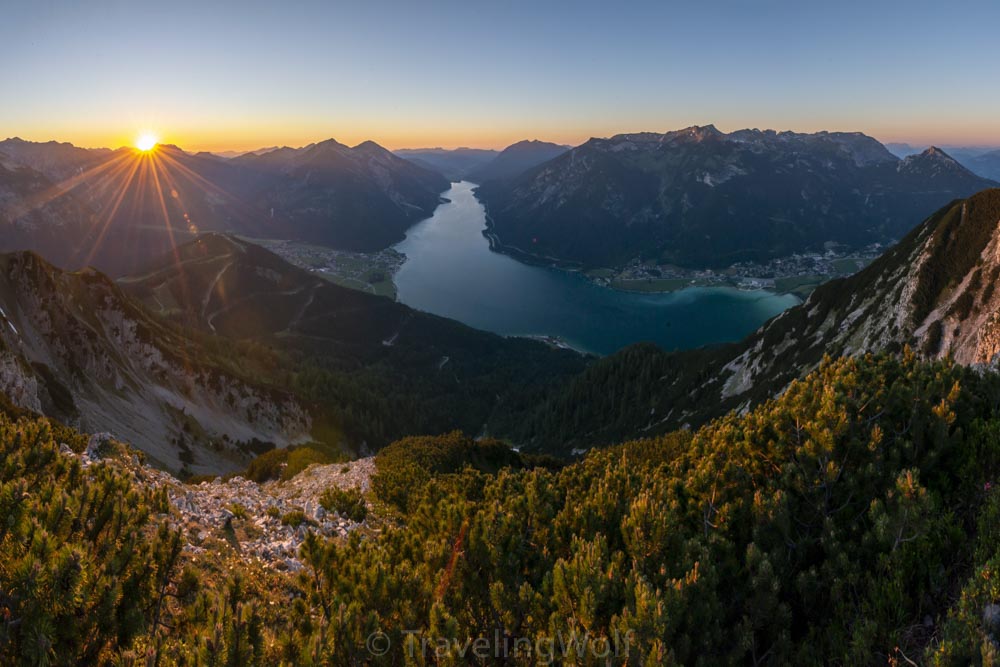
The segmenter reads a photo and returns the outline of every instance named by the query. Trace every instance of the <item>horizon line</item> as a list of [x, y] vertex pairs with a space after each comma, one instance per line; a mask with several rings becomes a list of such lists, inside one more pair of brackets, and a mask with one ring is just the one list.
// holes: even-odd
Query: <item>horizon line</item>
[[[569, 143], [535, 137], [522, 139], [503, 145], [498, 144], [486, 146], [467, 142], [452, 145], [447, 143], [434, 145], [424, 143], [390, 146], [371, 139], [366, 139], [354, 144], [344, 143], [332, 136], [296, 145], [287, 143], [262, 141], [250, 148], [240, 147], [206, 147], [197, 145], [187, 148], [174, 139], [159, 141], [157, 145], [170, 146], [191, 154], [204, 153], [216, 154], [227, 153], [247, 154], [255, 151], [288, 148], [298, 150], [331, 140], [353, 149], [365, 143], [371, 142], [391, 152], [402, 151], [429, 151], [433, 150], [452, 151], [465, 149], [472, 150], [489, 150], [500, 152], [509, 147], [525, 141], [537, 141], [567, 146], [573, 148], [595, 139], [607, 139], [621, 135], [650, 134], [665, 134], [695, 128], [717, 127], [712, 123], [665, 130], [646, 130], [624, 131], [602, 136], [593, 135], [577, 143]], [[809, 132], [787, 129], [746, 127], [727, 132], [719, 130], [724, 135], [746, 130], [765, 132], [807, 134], [835, 133], [860, 134], [873, 139], [888, 149], [889, 145], [905, 145], [915, 150], [937, 147], [943, 149], [1000, 149], [1000, 144], [990, 140], [965, 142], [943, 141], [920, 141], [909, 139], [884, 140], [860, 130], [820, 130]], [[43, 139], [23, 138], [33, 133], [15, 133], [1, 141], [19, 140], [30, 143], [56, 143], [86, 150], [107, 151], [135, 148], [134, 142], [126, 142], [114, 147], [108, 144], [86, 145], [72, 141], [53, 138]]]

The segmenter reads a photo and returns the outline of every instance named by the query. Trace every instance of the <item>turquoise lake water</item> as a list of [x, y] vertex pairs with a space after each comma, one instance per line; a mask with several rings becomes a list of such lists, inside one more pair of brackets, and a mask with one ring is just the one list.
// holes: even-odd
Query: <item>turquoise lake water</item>
[[528, 265], [490, 250], [488, 240], [481, 234], [485, 226], [485, 211], [472, 192], [474, 185], [463, 181], [442, 195], [451, 201], [440, 206], [432, 217], [415, 225], [395, 248], [408, 257], [395, 278], [399, 300], [411, 307], [457, 320], [474, 327], [506, 335], [542, 335], [559, 337], [575, 348], [599, 354], [609, 354], [629, 344], [642, 341], [651, 341], [666, 349], [683, 349], [742, 339], [768, 319], [799, 302], [796, 297], [764, 291], [748, 291], [725, 287], [695, 287], [664, 294], [642, 294], [625, 292], [595, 285], [581, 275], [556, 269]]

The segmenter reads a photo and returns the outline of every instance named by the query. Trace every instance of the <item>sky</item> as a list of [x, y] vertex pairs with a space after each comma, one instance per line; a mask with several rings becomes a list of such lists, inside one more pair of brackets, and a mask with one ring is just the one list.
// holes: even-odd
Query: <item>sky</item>
[[743, 128], [862, 131], [888, 143], [1000, 146], [1000, 86], [996, 86], [1000, 49], [1000, 2], [759, 0], [522, 2], [518, 0], [302, 2], [61, 2], [0, 0], [0, 136], [66, 141], [88, 147], [130, 145], [144, 131], [189, 150], [246, 150], [273, 145], [297, 146], [332, 137], [351, 145], [370, 139], [392, 149], [435, 146], [500, 148], [528, 137], [576, 145], [591, 137], [638, 131], [661, 131], [712, 123], [725, 132]]

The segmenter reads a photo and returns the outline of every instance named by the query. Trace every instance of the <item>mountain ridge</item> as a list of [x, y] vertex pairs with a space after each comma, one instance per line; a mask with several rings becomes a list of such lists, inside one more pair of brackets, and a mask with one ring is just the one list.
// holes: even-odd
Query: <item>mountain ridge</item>
[[195, 341], [151, 318], [126, 298], [109, 278], [92, 269], [71, 273], [55, 268], [32, 251], [0, 254], [0, 386], [16, 405], [91, 431], [113, 431], [148, 453], [157, 464], [176, 470], [182, 468], [197, 471], [241, 468], [258, 451], [248, 448], [253, 442], [269, 442], [282, 446], [308, 438], [311, 419], [300, 403], [284, 391], [256, 383], [210, 359]]
[[470, 173], [485, 165], [499, 155], [497, 150], [461, 147], [454, 149], [433, 148], [413, 149], [401, 149], [394, 151], [396, 155], [427, 168], [438, 172], [453, 182], [458, 182], [466, 179]]
[[[0, 249], [33, 248], [75, 270], [89, 263], [118, 276], [133, 272], [146, 261], [203, 230], [232, 231], [265, 238], [287, 238], [352, 250], [369, 251], [383, 249], [402, 239], [408, 226], [432, 214], [449, 182], [443, 177], [395, 156], [372, 142], [364, 142], [351, 149], [331, 140], [297, 149], [286, 148], [228, 159], [205, 153], [193, 154], [165, 143], [146, 154], [131, 148], [97, 152], [65, 144], [0, 141], [0, 153], [5, 156], [0, 172], [0, 192], [8, 192], [6, 209], [21, 211], [8, 222], [16, 226], [38, 206], [11, 184], [23, 178], [7, 167], [31, 170], [47, 198], [45, 204], [61, 207], [63, 199], [86, 211], [53, 221], [48, 227], [63, 226], [61, 244], [47, 238], [48, 230], [38, 222], [18, 240], [18, 246], [0, 245]], [[89, 221], [84, 231], [74, 229], [84, 217]], [[82, 248], [73, 256], [65, 250], [73, 244]]]
[[725, 135], [712, 126], [694, 126], [666, 133], [633, 133], [591, 140], [508, 181], [485, 183], [476, 193], [488, 208], [498, 247], [589, 266], [620, 266], [636, 258], [691, 268], [724, 268], [739, 262], [764, 261], [833, 244], [856, 248], [901, 237], [919, 220], [951, 199], [968, 195], [997, 184], [972, 174], [936, 149], [901, 161], [874, 139], [860, 133], [825, 132], [809, 134], [742, 129]]
[[486, 164], [471, 172], [467, 175], [467, 179], [480, 185], [493, 181], [503, 181], [517, 176], [566, 152], [570, 147], [540, 140], [522, 140], [507, 147]]

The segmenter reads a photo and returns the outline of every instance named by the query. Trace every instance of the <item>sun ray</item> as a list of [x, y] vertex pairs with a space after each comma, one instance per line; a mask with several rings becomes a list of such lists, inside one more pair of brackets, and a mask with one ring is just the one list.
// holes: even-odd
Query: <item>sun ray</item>
[[[100, 255], [110, 252], [129, 252], [132, 247], [149, 240], [153, 228], [166, 235], [167, 253], [176, 265], [182, 260], [178, 251], [182, 236], [197, 235], [201, 224], [210, 225], [211, 221], [196, 221], [185, 199], [193, 193], [209, 194], [226, 199], [235, 215], [255, 217], [251, 206], [202, 174], [197, 166], [185, 163], [188, 156], [176, 153], [171, 149], [154, 145], [145, 150], [122, 150], [57, 183], [49, 185], [30, 199], [22, 215], [44, 206], [57, 198], [76, 192], [84, 185], [87, 189], [83, 203], [99, 202], [90, 219], [84, 222], [85, 233], [75, 253], [76, 260], [88, 266]], [[190, 285], [177, 285], [185, 293], [189, 292]], [[114, 248], [108, 245], [113, 236]]]
[[211, 192], [222, 195], [231, 200], [237, 200], [231, 194], [216, 184], [210, 181], [180, 162], [176, 158], [164, 152], [160, 154], [166, 163], [175, 168], [182, 174], [186, 176], [194, 183]]
[[102, 243], [110, 227], [111, 223], [127, 193], [131, 184], [140, 165], [140, 161], [137, 158], [133, 163], [128, 175], [119, 189], [114, 202], [106, 216], [96, 239], [92, 245], [91, 249], [85, 260], [84, 265], [89, 265], [92, 261]]
[[23, 215], [41, 208], [58, 198], [70, 192], [83, 182], [101, 177], [102, 173], [118, 168], [132, 156], [123, 154], [94, 166], [76, 175], [52, 185], [41, 192], [35, 194], [26, 200]]

